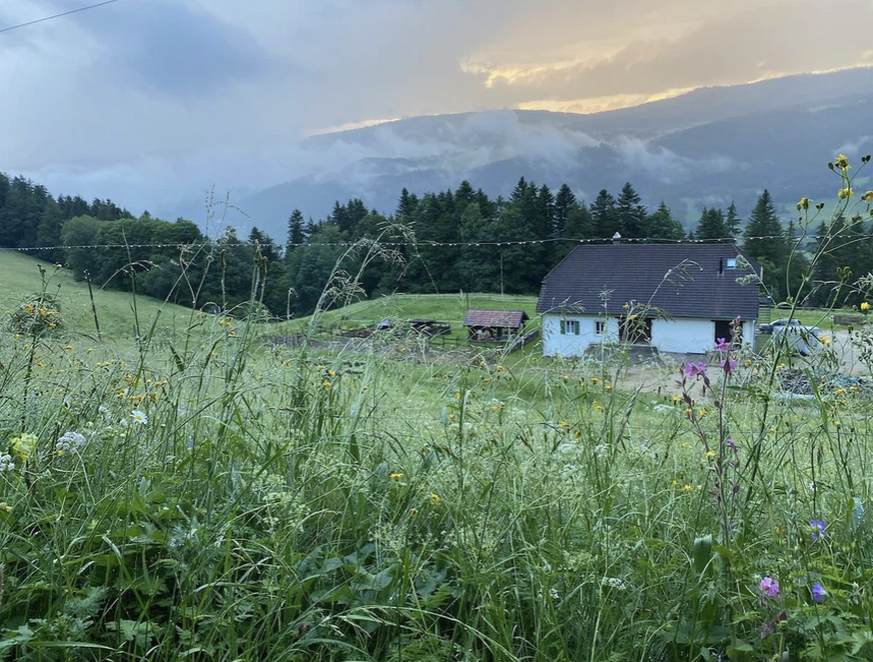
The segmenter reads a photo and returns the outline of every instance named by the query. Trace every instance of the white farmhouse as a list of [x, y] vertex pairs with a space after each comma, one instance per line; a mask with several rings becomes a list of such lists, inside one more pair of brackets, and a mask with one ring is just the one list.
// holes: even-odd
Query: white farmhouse
[[744, 256], [736, 245], [725, 243], [705, 244], [701, 243], [650, 244], [615, 242], [578, 246], [544, 278], [536, 310], [541, 315], [544, 356], [581, 356], [589, 345], [625, 341], [652, 346], [660, 351], [703, 354], [712, 349], [718, 338], [730, 339], [730, 321], [741, 317], [743, 342], [753, 343], [759, 298], [755, 272], [761, 273], [756, 264]]

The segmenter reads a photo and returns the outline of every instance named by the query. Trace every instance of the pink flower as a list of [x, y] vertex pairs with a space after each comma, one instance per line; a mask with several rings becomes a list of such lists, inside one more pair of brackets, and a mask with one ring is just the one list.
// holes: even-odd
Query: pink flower
[[723, 354], [727, 354], [731, 349], [731, 343], [727, 342], [725, 338], [718, 338], [716, 343], [715, 348], [719, 353]]
[[684, 372], [687, 377], [693, 377], [695, 378], [699, 376], [705, 375], [707, 368], [706, 364], [703, 362], [696, 363], [686, 363], [684, 367]]
[[780, 587], [777, 581], [767, 575], [759, 582], [759, 589], [763, 595], [770, 598], [774, 598], [778, 597], [780, 591]]

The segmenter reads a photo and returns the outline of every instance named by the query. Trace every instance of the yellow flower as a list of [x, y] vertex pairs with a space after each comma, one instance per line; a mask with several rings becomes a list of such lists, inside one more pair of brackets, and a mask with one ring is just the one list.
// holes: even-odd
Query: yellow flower
[[432, 505], [436, 505], [440, 502], [440, 498], [436, 493], [432, 493], [430, 497], [430, 501]]
[[706, 457], [710, 459], [714, 458], [716, 455], [716, 453], [712, 450], [710, 450], [706, 452]]
[[682, 489], [685, 491], [692, 491], [693, 489], [691, 485], [689, 484], [685, 484]]
[[562, 420], [560, 422], [559, 420], [559, 425], [561, 428], [565, 428], [569, 427], [569, 425], [566, 421]]
[[693, 416], [693, 410], [690, 408], [686, 408], [684, 413], [685, 413], [686, 416], [691, 417]]
[[673, 403], [678, 403], [680, 399], [678, 395], [673, 395], [672, 398]]
[[801, 198], [796, 207], [798, 211], [803, 210], [808, 210], [809, 206], [810, 198], [806, 197]]
[[841, 423], [840, 420], [836, 419], [838, 420], [834, 420], [834, 426], [838, 428], [841, 427]]
[[18, 437], [14, 437], [11, 442], [11, 453], [23, 462], [27, 462], [28, 458], [33, 452], [38, 440], [36, 436], [28, 433], [25, 433]]
[[838, 154], [834, 161], [834, 165], [839, 168], [844, 172], [848, 170], [851, 166], [850, 165], [847, 157], [842, 154]]
[[502, 372], [505, 371], [505, 367], [502, 365], [498, 365], [497, 364], [496, 369], [498, 372]]
[[329, 380], [324, 380], [323, 385], [324, 389], [326, 389], [326, 390], [331, 388], [332, 384]]
[[707, 415], [707, 411], [705, 409], [701, 409], [699, 412], [699, 417], [702, 418], [706, 416]]
[[418, 513], [418, 509], [414, 508], [412, 508], [409, 513], [410, 517], [413, 517], [411, 518], [417, 517]]
[[236, 337], [236, 332], [234, 331], [229, 331], [227, 335], [229, 338], [233, 338]]
[[457, 391], [454, 396], [456, 400], [460, 400], [461, 396], [461, 395], [460, 391]]
[[74, 349], [71, 345], [67, 345], [65, 348], [66, 351], [70, 352], [74, 351]]
[[862, 312], [866, 312], [870, 310], [870, 305], [869, 303], [865, 301], [860, 304], [860, 308]]
[[29, 313], [33, 313], [35, 309], [35, 307], [31, 304], [25, 304], [24, 307], [25, 312]]
[[853, 190], [849, 187], [846, 187], [839, 190], [837, 194], [839, 199], [841, 200], [850, 198], [854, 196]]
[[607, 393], [611, 392], [612, 388], [612, 386], [607, 384], [604, 388]]
[[863, 201], [868, 203], [873, 202], [873, 190], [870, 190], [866, 192], [865, 193], [861, 198]]
[[600, 381], [598, 377], [592, 377], [591, 376], [590, 381], [592, 385], [597, 385], [599, 382]]
[[603, 407], [599, 402], [595, 401], [594, 401], [592, 407], [597, 411], [603, 411]]
[[822, 336], [820, 339], [822, 343], [826, 346], [830, 346], [831, 342], [831, 339], [827, 336]]
[[395, 472], [396, 473], [391, 473], [389, 477], [390, 479], [395, 480], [402, 478], [404, 474], [403, 473]]
[[835, 391], [835, 395], [840, 396], [840, 395], [844, 395], [846, 391], [845, 390], [844, 388], [837, 388]]

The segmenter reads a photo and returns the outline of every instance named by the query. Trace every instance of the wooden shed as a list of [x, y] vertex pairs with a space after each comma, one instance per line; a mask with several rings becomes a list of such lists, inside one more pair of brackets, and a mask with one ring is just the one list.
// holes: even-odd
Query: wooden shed
[[468, 340], [482, 342], [506, 342], [523, 333], [525, 322], [530, 319], [526, 312], [522, 311], [490, 310], [469, 309], [466, 314], [464, 326], [468, 328]]

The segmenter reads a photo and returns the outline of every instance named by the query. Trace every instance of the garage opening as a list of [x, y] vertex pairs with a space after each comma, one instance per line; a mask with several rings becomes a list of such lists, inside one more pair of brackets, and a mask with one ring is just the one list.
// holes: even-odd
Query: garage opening
[[713, 344], [717, 343], [718, 339], [722, 338], [731, 343], [731, 322], [724, 320], [713, 320], [714, 326], [714, 331]]

